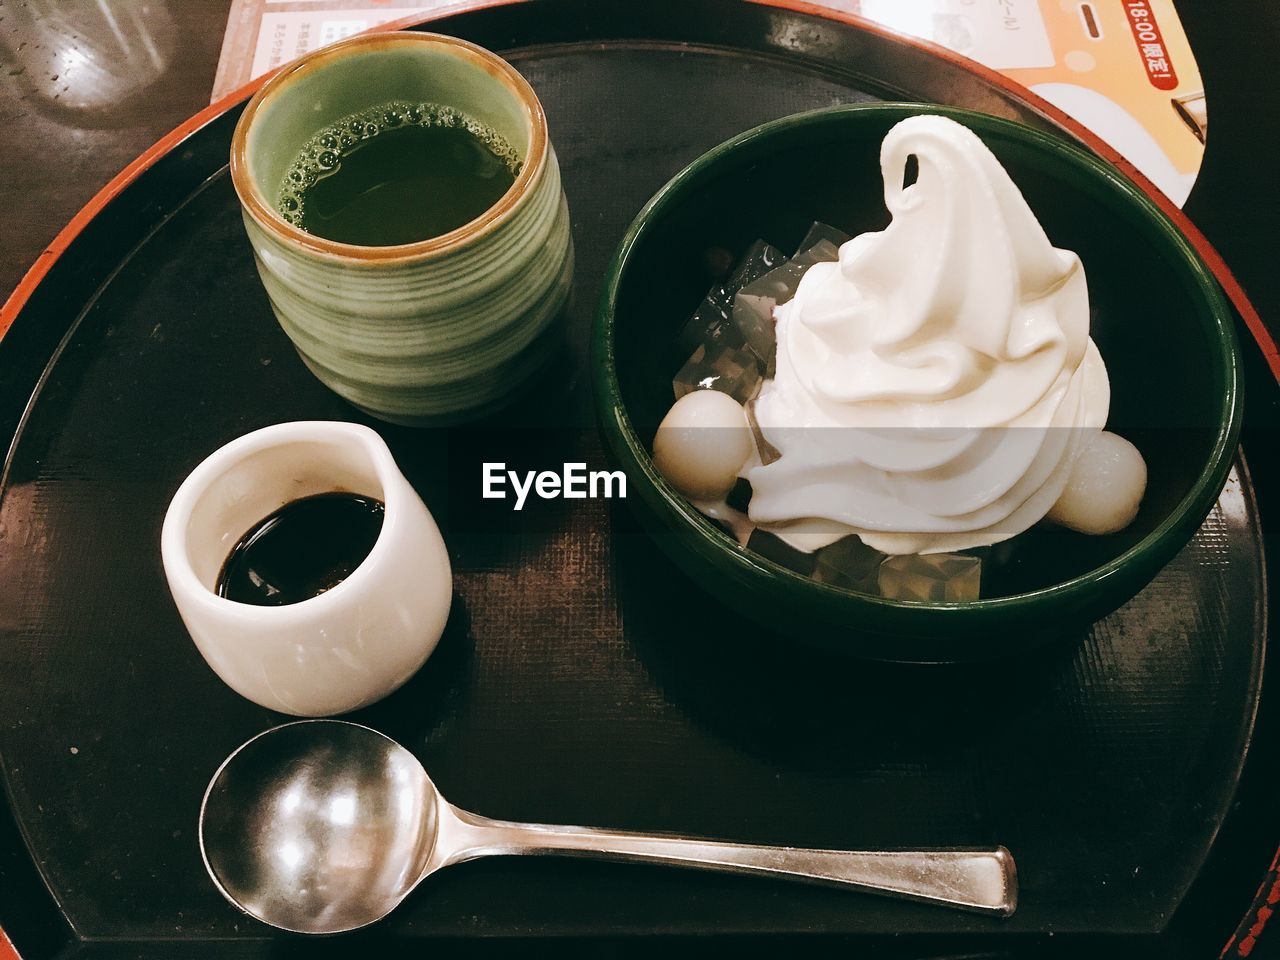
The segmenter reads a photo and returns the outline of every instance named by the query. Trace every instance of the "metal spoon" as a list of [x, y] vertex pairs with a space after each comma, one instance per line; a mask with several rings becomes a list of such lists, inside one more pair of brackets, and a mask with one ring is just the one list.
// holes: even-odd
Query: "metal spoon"
[[1006, 916], [1015, 910], [1017, 881], [1013, 859], [1006, 848], [855, 852], [761, 846], [563, 826], [521, 824], [487, 819], [451, 806], [439, 793], [411, 752], [373, 729], [344, 721], [317, 720], [289, 723], [259, 734], [232, 753], [212, 778], [202, 804], [199, 835], [204, 862], [217, 887], [229, 901], [253, 917], [293, 933], [330, 934], [356, 929], [385, 917], [427, 876], [446, 866], [486, 855], [559, 854], [649, 862], [839, 885]]

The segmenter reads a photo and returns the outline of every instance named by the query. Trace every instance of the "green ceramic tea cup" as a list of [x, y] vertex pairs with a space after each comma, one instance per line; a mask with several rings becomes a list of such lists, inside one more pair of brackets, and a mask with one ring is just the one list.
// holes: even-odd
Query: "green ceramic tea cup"
[[[234, 133], [230, 169], [261, 278], [278, 320], [308, 367], [329, 387], [357, 407], [390, 422], [423, 426], [468, 418], [501, 406], [545, 364], [559, 342], [559, 319], [569, 292], [574, 260], [568, 211], [541, 104], [526, 79], [496, 55], [457, 38], [418, 32], [394, 32], [352, 38], [301, 58], [270, 79], [249, 102]], [[325, 128], [352, 114], [395, 101], [435, 104], [453, 108], [493, 130], [515, 149], [521, 163], [511, 188], [481, 215], [452, 231], [412, 243], [390, 246], [366, 246], [337, 242], [309, 233], [285, 219], [276, 206], [288, 171], [308, 141]]]

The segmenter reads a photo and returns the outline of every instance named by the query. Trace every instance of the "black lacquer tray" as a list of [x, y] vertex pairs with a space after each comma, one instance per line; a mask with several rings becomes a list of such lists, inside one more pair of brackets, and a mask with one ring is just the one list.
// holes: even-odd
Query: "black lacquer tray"
[[1275, 846], [1265, 769], [1274, 753], [1256, 725], [1268, 620], [1263, 524], [1280, 469], [1274, 461], [1275, 383], [1243, 324], [1250, 409], [1243, 454], [1217, 507], [1191, 545], [1134, 601], [1075, 641], [998, 665], [929, 669], [876, 666], [812, 652], [794, 637], [765, 635], [678, 578], [617, 503], [561, 501], [520, 516], [476, 511], [480, 459], [601, 462], [588, 393], [586, 332], [605, 264], [634, 213], [667, 178], [708, 147], [758, 122], [813, 106], [888, 97], [965, 105], [1076, 134], [995, 76], [902, 38], [803, 11], [720, 0], [636, 4], [626, 13], [568, 0], [491, 6], [430, 24], [502, 52], [532, 81], [544, 103], [565, 178], [578, 254], [571, 356], [519, 417], [443, 432], [377, 426], [443, 526], [456, 567], [456, 612], [439, 652], [404, 690], [356, 716], [413, 748], [451, 801], [494, 816], [832, 847], [1007, 844], [1018, 858], [1023, 891], [1018, 915], [1003, 921], [824, 889], [651, 868], [554, 860], [475, 862], [432, 879], [386, 923], [358, 937], [322, 943], [279, 937], [228, 907], [205, 876], [195, 841], [195, 815], [208, 777], [231, 748], [282, 718], [243, 701], [214, 677], [187, 638], [164, 585], [157, 546], [164, 509], [183, 476], [212, 449], [243, 432], [285, 419], [364, 419], [308, 375], [273, 319], [255, 272], [224, 163], [239, 103], [203, 115], [134, 167], [29, 284], [0, 348], [0, 434], [12, 438], [0, 504], [0, 741], [9, 811], [0, 823], [5, 869], [0, 918], [26, 956], [254, 957], [370, 950], [392, 957], [518, 937], [553, 953], [602, 938], [638, 952], [655, 944], [612, 938], [716, 935], [749, 952], [779, 947], [768, 935], [845, 938], [871, 956], [1207, 955], [1218, 952], [1245, 913]]

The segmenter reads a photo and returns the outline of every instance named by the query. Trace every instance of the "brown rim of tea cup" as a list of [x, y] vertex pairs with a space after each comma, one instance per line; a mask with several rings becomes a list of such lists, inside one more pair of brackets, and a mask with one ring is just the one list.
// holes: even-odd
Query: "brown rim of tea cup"
[[[319, 49], [284, 66], [261, 87], [246, 106], [233, 133], [230, 161], [231, 180], [241, 201], [257, 223], [280, 238], [300, 245], [313, 252], [355, 263], [382, 264], [432, 259], [496, 229], [512, 215], [546, 165], [548, 137], [543, 107], [527, 80], [506, 61], [481, 47], [459, 38], [424, 32], [397, 31], [356, 36]], [[525, 110], [531, 125], [530, 144], [520, 171], [508, 191], [478, 217], [449, 232], [413, 243], [382, 246], [368, 246], [334, 241], [312, 234], [288, 222], [262, 193], [248, 169], [248, 132], [260, 107], [294, 81], [355, 51], [378, 50], [411, 43], [423, 43], [451, 48], [456, 55], [480, 67], [508, 88]]]

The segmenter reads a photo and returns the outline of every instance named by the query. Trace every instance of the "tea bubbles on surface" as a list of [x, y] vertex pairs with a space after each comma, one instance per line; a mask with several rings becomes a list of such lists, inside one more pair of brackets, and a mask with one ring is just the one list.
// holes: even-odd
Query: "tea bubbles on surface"
[[289, 169], [280, 188], [277, 209], [287, 222], [316, 236], [343, 243], [365, 246], [386, 246], [413, 243], [446, 234], [474, 220], [499, 201], [515, 181], [521, 166], [518, 152], [494, 130], [454, 108], [436, 104], [395, 101], [350, 115], [321, 130], [304, 146]]

